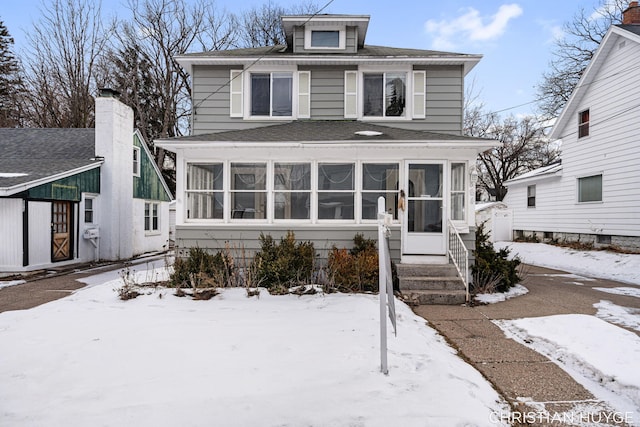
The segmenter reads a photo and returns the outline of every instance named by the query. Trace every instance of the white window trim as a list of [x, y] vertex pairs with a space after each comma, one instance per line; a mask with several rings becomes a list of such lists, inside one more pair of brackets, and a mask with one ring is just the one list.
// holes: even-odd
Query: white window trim
[[[269, 67], [265, 66], [255, 66], [244, 72], [243, 87], [247, 89], [243, 91], [244, 114], [243, 116], [245, 120], [268, 121], [273, 121], [292, 120], [298, 117], [298, 100], [299, 96], [298, 77], [297, 66], [273, 66]], [[292, 75], [292, 116], [251, 116], [251, 74], [255, 74], [268, 73], [272, 73], [290, 72]], [[271, 78], [271, 84], [273, 83]]]
[[[228, 177], [226, 176], [227, 166], [228, 162], [222, 161], [202, 160], [194, 158], [185, 160], [184, 163], [183, 181], [184, 195], [185, 195], [184, 200], [183, 218], [186, 223], [222, 223], [225, 219], [225, 209], [223, 209], [223, 218], [188, 218], [188, 211], [189, 207], [188, 200], [188, 195], [193, 194], [202, 193], [206, 194], [221, 193], [223, 194], [223, 206], [227, 206], [227, 201], [226, 199], [227, 195], [226, 188]], [[188, 189], [187, 175], [190, 164], [198, 164], [209, 165], [222, 164], [223, 168], [223, 186], [222, 190], [200, 190]]]
[[[140, 147], [134, 145], [133, 148], [132, 155], [132, 164], [133, 162], [132, 168], [133, 176], [138, 177], [142, 176], [141, 175], [141, 151]], [[133, 165], [134, 167], [137, 163], [137, 169], [133, 170]], [[137, 162], [134, 158], [134, 154], [133, 153], [137, 153], [135, 156], [137, 158]]]
[[[147, 236], [153, 235], [157, 235], [161, 234], [160, 218], [161, 214], [160, 203], [156, 201], [145, 201], [144, 204], [145, 211], [148, 204], [149, 206], [149, 229], [146, 229], [145, 223], [147, 216], [143, 213], [143, 228]], [[157, 228], [153, 229], [153, 208], [154, 204], [156, 207]]]
[[[346, 50], [346, 26], [316, 26], [307, 24], [305, 27], [304, 44], [304, 50]], [[333, 47], [311, 46], [311, 35], [313, 31], [339, 31], [339, 47]]]
[[[358, 103], [357, 101], [358, 114], [357, 118], [362, 121], [411, 121], [413, 117], [413, 70], [411, 65], [399, 65], [397, 66], [360, 66], [358, 70]], [[407, 95], [405, 101], [405, 115], [400, 117], [394, 116], [389, 117], [385, 116], [364, 116], [364, 110], [363, 106], [364, 98], [364, 74], [369, 73], [394, 73], [392, 72], [402, 73], [406, 73], [406, 86], [405, 91]]]
[[[576, 204], [581, 205], [596, 204], [600, 204], [604, 203], [604, 196], [605, 196], [604, 192], [605, 180], [604, 173], [602, 171], [594, 173], [581, 175], [576, 177], [575, 190]], [[586, 178], [594, 177], [599, 175], [601, 178], [601, 200], [589, 201], [580, 201], [580, 180]]]
[[[98, 194], [90, 193], [85, 193], [84, 197], [82, 213], [82, 220], [85, 225], [94, 225], [94, 226], [98, 224], [97, 217], [98, 212], [97, 209], [97, 200]], [[86, 207], [86, 200], [90, 200], [88, 199], [92, 200], [92, 222], [84, 222], [85, 217]]]
[[[356, 190], [357, 204], [356, 209], [358, 213], [357, 219], [359, 223], [365, 224], [376, 223], [379, 221], [377, 219], [366, 219], [362, 218], [362, 206], [363, 208], [362, 199], [364, 194], [370, 194], [375, 193], [378, 191], [364, 189], [363, 175], [364, 165], [367, 164], [398, 164], [398, 189], [388, 191], [388, 193], [395, 193], [399, 196], [400, 190], [402, 187], [402, 160], [370, 160], [364, 160], [357, 161], [356, 166], [357, 171], [356, 182]], [[392, 223], [399, 223], [401, 215], [401, 213], [398, 209], [398, 218], [393, 219]]]
[[[273, 172], [273, 161], [253, 159], [235, 160], [224, 162], [224, 171], [225, 183], [224, 187], [225, 191], [224, 198], [224, 221], [236, 224], [246, 224], [257, 223], [261, 224], [268, 223], [272, 223], [272, 215], [271, 210], [273, 193], [270, 189], [269, 179]], [[231, 190], [231, 174], [232, 164], [239, 164], [265, 164], [265, 190]], [[233, 193], [239, 194], [244, 193], [260, 193], [265, 194], [265, 218], [233, 218], [233, 209], [231, 203]]]

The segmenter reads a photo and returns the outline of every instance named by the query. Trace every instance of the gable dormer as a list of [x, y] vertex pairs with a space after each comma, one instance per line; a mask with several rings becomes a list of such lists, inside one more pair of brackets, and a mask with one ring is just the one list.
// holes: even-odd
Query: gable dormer
[[363, 47], [370, 17], [366, 15], [298, 15], [296, 16], [283, 16], [282, 21], [288, 46], [292, 49], [294, 53], [323, 54], [331, 53], [336, 54], [352, 54], [357, 53], [358, 49]]

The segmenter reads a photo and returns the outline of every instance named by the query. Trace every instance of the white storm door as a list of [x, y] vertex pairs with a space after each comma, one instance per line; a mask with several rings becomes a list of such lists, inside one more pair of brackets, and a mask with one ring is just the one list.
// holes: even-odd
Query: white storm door
[[403, 214], [402, 238], [403, 254], [412, 255], [446, 255], [446, 219], [445, 215], [446, 209], [444, 162], [437, 162], [433, 161], [427, 162], [407, 161], [405, 165], [405, 175], [404, 186], [406, 194], [406, 208]]

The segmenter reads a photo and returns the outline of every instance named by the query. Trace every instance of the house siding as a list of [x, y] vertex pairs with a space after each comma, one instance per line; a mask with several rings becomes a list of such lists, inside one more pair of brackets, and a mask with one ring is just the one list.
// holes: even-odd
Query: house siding
[[133, 176], [133, 198], [170, 202], [170, 197], [167, 193], [152, 163], [153, 161], [149, 156], [138, 136], [134, 133], [134, 146], [141, 148], [140, 169], [140, 176]]
[[[640, 237], [640, 148], [637, 102], [640, 97], [640, 87], [637, 83], [636, 74], [621, 71], [635, 68], [640, 54], [640, 44], [627, 40], [623, 48], [618, 46], [619, 40], [608, 40], [612, 43], [608, 52], [603, 51], [598, 69], [594, 68], [591, 83], [583, 87], [580, 99], [576, 97], [563, 126], [558, 133], [562, 139], [562, 178], [510, 185], [505, 200], [514, 211], [514, 230], [563, 233], [557, 235], [563, 238], [592, 235], [631, 236]], [[602, 174], [603, 202], [578, 203], [577, 188], [577, 178]], [[578, 112], [590, 109], [589, 136], [577, 138], [578, 122]], [[536, 184], [536, 208], [526, 208], [526, 185]]]
[[23, 199], [4, 198], [0, 198], [0, 218], [3, 218], [0, 222], [0, 236], [2, 236], [2, 245], [0, 245], [0, 268], [5, 269], [9, 267], [20, 266], [23, 264], [23, 218], [22, 214], [23, 204]]
[[[324, 264], [332, 247], [345, 248], [349, 249], [353, 247], [353, 239], [356, 234], [361, 234], [366, 238], [377, 240], [377, 224], [342, 226], [316, 224], [307, 226], [281, 225], [269, 225], [245, 225], [239, 226], [217, 225], [176, 225], [176, 255], [180, 257], [188, 256], [189, 248], [196, 247], [207, 249], [213, 253], [224, 249], [228, 246], [234, 255], [240, 258], [245, 257], [249, 260], [260, 248], [260, 234], [269, 235], [278, 241], [290, 231], [294, 232], [296, 241], [312, 241], [320, 263]], [[396, 262], [400, 262], [400, 227], [393, 225], [391, 229], [391, 236], [389, 241], [391, 257]]]
[[[408, 129], [438, 132], [457, 135], [461, 135], [462, 129], [464, 78], [462, 66], [430, 66], [428, 67], [414, 67], [415, 70], [426, 70], [426, 118], [410, 120], [366, 120], [372, 123]], [[240, 118], [230, 117], [229, 84], [230, 69], [240, 69], [242, 66], [193, 66], [193, 105], [192, 126], [194, 135], [231, 130], [240, 130], [283, 123], [291, 120], [244, 120]], [[357, 69], [356, 65], [340, 67], [318, 66], [299, 66], [299, 71], [311, 71], [311, 119], [320, 120], [344, 120], [344, 71]]]

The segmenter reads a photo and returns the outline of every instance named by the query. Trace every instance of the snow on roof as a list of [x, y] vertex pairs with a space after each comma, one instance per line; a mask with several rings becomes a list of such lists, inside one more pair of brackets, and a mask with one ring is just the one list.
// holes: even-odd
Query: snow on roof
[[539, 178], [544, 176], [555, 175], [562, 171], [562, 163], [555, 163], [550, 165], [539, 168], [525, 173], [505, 182], [505, 186], [519, 181], [523, 181], [528, 179]]

